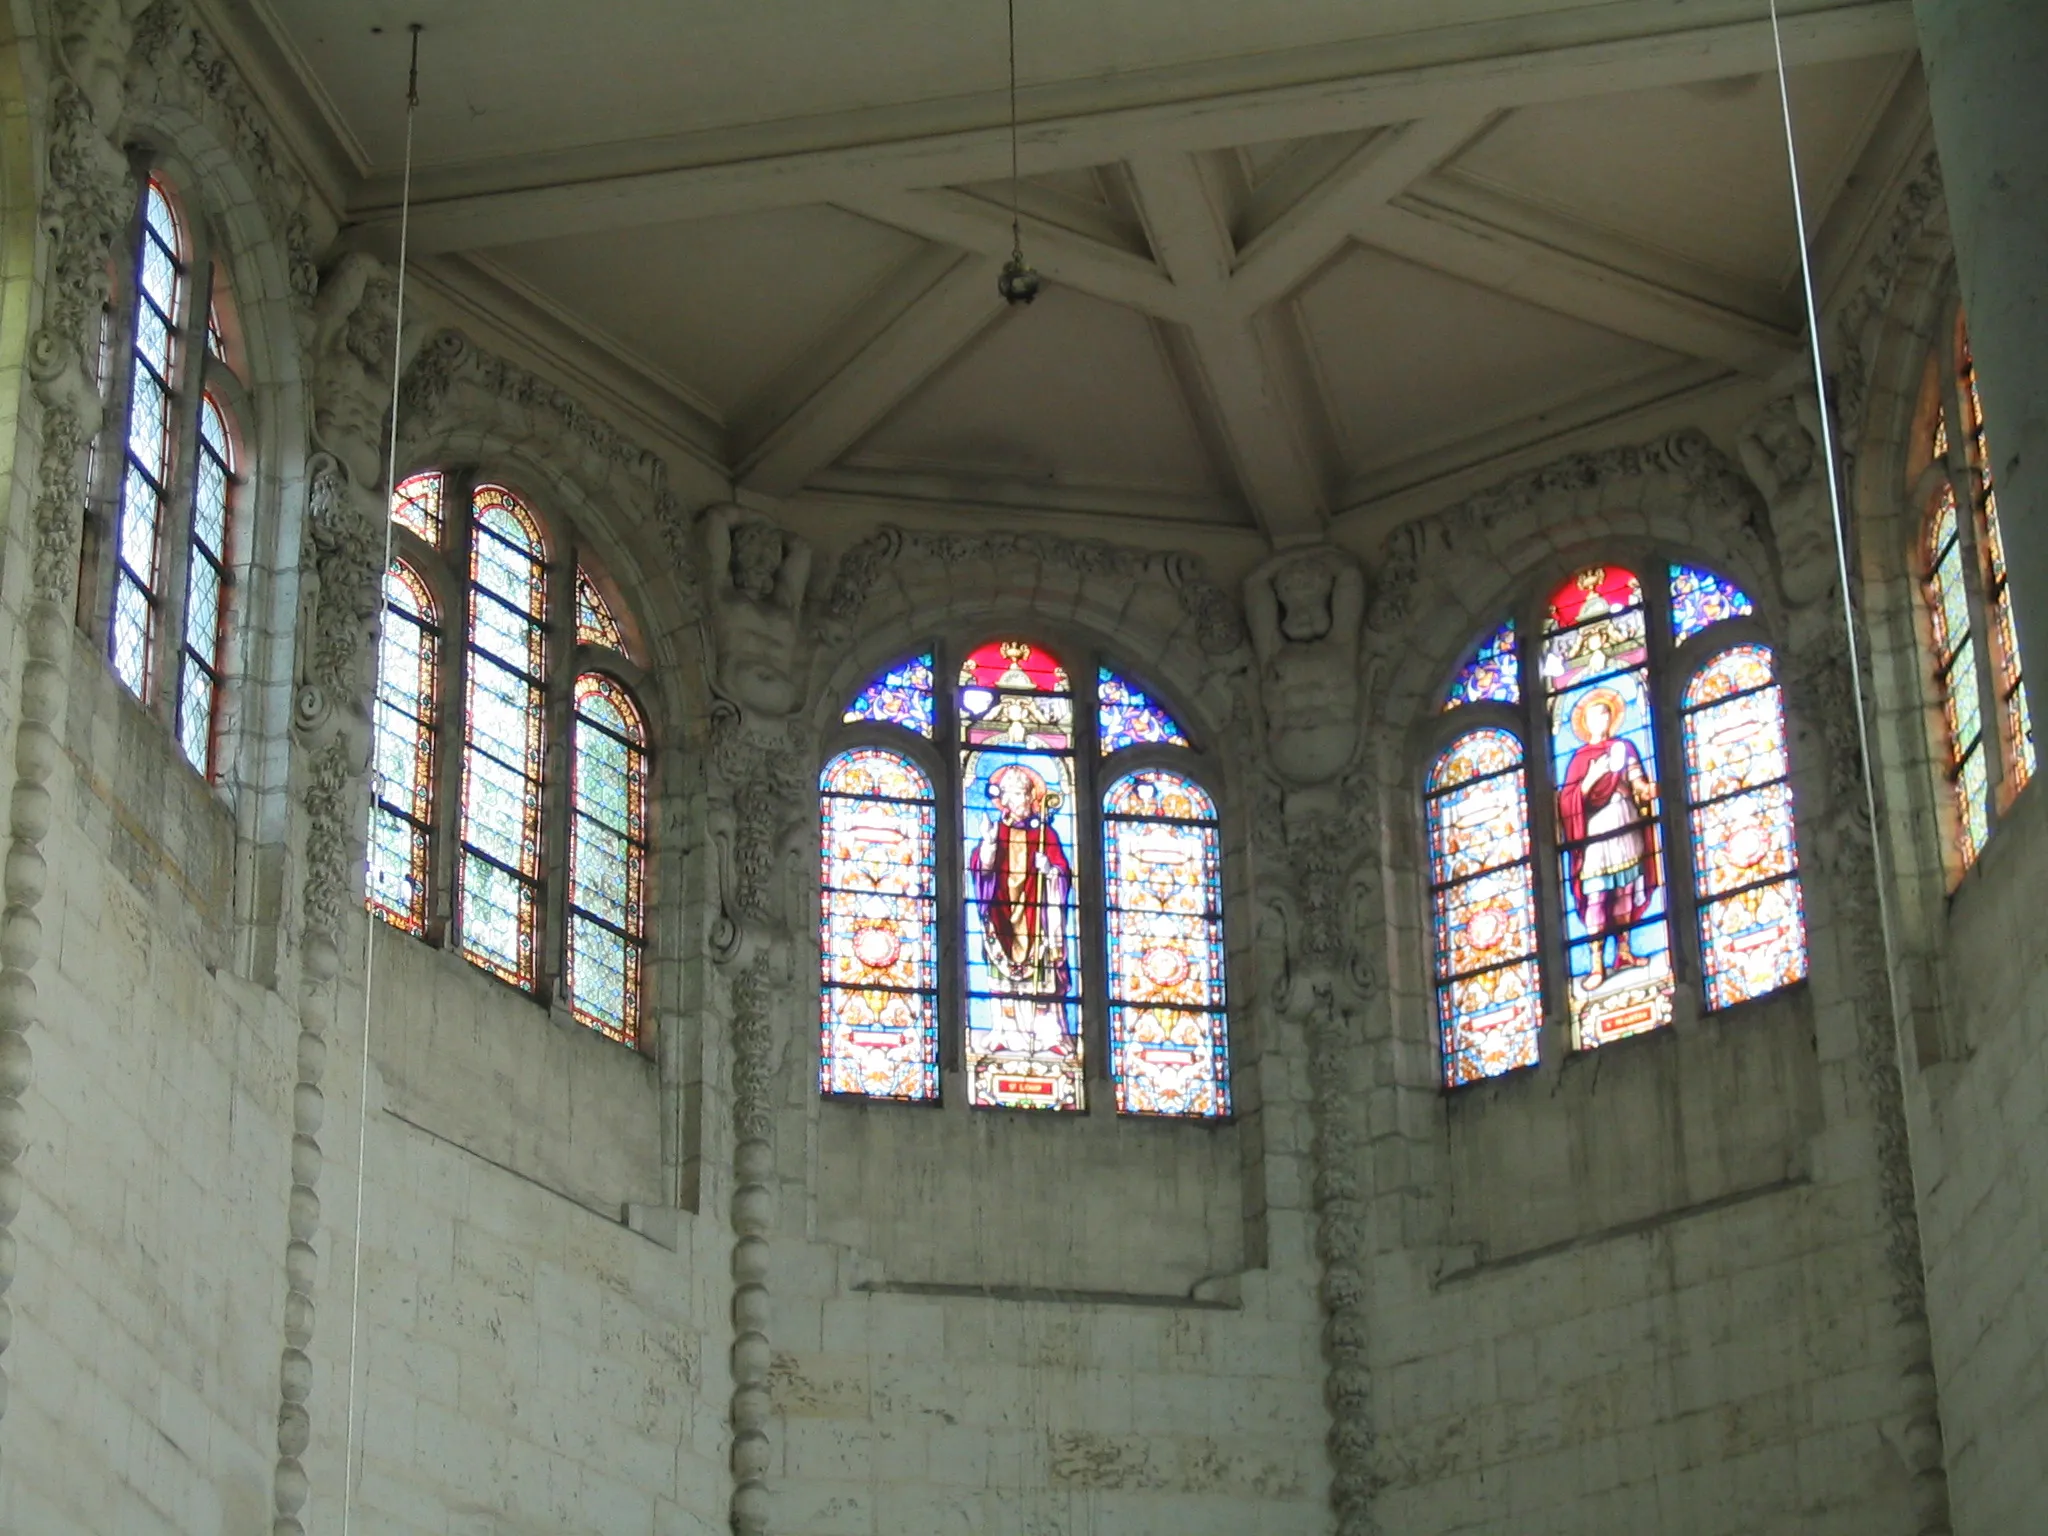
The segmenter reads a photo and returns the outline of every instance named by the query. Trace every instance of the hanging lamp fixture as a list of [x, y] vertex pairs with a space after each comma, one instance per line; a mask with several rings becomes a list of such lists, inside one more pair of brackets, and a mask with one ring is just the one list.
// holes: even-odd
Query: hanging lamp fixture
[[1008, 23], [1009, 94], [1011, 175], [1010, 179], [1013, 249], [998, 278], [998, 291], [1009, 305], [1029, 305], [1039, 293], [1042, 283], [1040, 275], [1025, 262], [1021, 247], [1021, 222], [1019, 210], [1018, 132], [1015, 0], [1006, 0]]

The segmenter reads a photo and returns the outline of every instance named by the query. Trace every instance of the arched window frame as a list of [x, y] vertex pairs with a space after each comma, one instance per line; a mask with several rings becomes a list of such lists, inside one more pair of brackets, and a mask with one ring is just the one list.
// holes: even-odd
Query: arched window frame
[[[132, 157], [133, 212], [112, 269], [108, 300], [101, 314], [95, 373], [106, 408], [101, 431], [88, 449], [85, 471], [87, 507], [80, 559], [77, 620], [105, 653], [110, 669], [136, 703], [162, 721], [181, 758], [210, 783], [223, 778], [229, 751], [227, 724], [240, 680], [242, 582], [250, 545], [246, 489], [254, 477], [249, 457], [254, 406], [242, 373], [231, 289], [210, 221], [187, 190], [191, 180], [141, 149]], [[142, 361], [137, 346], [142, 291], [140, 275], [152, 190], [168, 205], [175, 230], [177, 293], [169, 334], [168, 408], [149, 582], [150, 635], [139, 667], [117, 659], [119, 594], [130, 578], [120, 547], [128, 519], [124, 502]], [[211, 456], [201, 441], [202, 410], [216, 412], [225, 444], [224, 524], [219, 541], [205, 540], [198, 512]], [[212, 624], [206, 622], [208, 575], [220, 577]]]
[[[632, 653], [642, 646], [638, 628], [571, 520], [528, 489], [522, 477], [466, 464], [424, 465], [400, 478], [401, 488], [430, 473], [441, 476], [438, 542], [427, 540], [394, 516], [391, 533], [393, 559], [411, 568], [428, 587], [439, 613], [440, 641], [432, 822], [429, 831], [427, 914], [417, 937], [555, 1011], [564, 1021], [643, 1051], [652, 1049], [654, 1009], [646, 982], [652, 963], [652, 915], [659, 907], [657, 836], [664, 737], [649, 674]], [[462, 850], [461, 806], [464, 789], [475, 492], [488, 485], [511, 493], [541, 536], [544, 587], [539, 836], [532, 977], [526, 985], [468, 957], [463, 949], [457, 888]], [[570, 858], [574, 829], [576, 681], [593, 673], [620, 687], [638, 713], [645, 736], [646, 818], [642, 851], [639, 1015], [616, 1024], [590, 1017], [569, 994]], [[577, 573], [586, 573], [617, 623], [625, 650], [588, 643], [577, 631]]]
[[[1129, 773], [1150, 768], [1181, 775], [1200, 787], [1216, 808], [1225, 967], [1238, 967], [1231, 885], [1233, 816], [1221, 768], [1176, 700], [1151, 674], [1081, 636], [1040, 626], [995, 624], [873, 654], [832, 704], [832, 720], [815, 767], [819, 772], [850, 747], [872, 747], [898, 754], [916, 765], [934, 787], [935, 817], [940, 1091], [928, 1100], [896, 1101], [822, 1091], [827, 1100], [869, 1105], [903, 1102], [914, 1108], [944, 1109], [969, 1104], [966, 1064], [967, 972], [965, 927], [967, 878], [964, 847], [958, 680], [964, 659], [984, 644], [1013, 639], [1025, 641], [1055, 657], [1067, 673], [1073, 701], [1077, 847], [1069, 851], [1074, 868], [1082, 976], [1080, 1007], [1084, 1064], [1082, 1113], [1203, 1126], [1230, 1124], [1239, 1111], [1233, 1084], [1228, 1112], [1210, 1117], [1120, 1115], [1112, 1073], [1103, 803], [1106, 792]], [[890, 669], [924, 653], [933, 656], [934, 726], [931, 738], [897, 726], [840, 719], [864, 687]], [[1140, 743], [1103, 755], [1098, 734], [1097, 686], [1103, 668], [1138, 686], [1176, 721], [1188, 738], [1188, 745]], [[1238, 1059], [1238, 986], [1231, 986], [1224, 1010], [1231, 1084]], [[975, 1106], [973, 1113], [1058, 1114], [1062, 1112]], [[813, 1026], [812, 1051], [820, 1051], [819, 1031]]]
[[[1989, 537], [1994, 490], [1972, 434], [1966, 325], [1960, 306], [1952, 304], [1925, 363], [1913, 443], [1907, 456], [1908, 564], [1916, 591], [1914, 625], [1922, 656], [1929, 734], [1940, 785], [1938, 812], [1944, 832], [1944, 860], [1953, 886], [1970, 871], [2035, 771], [2030, 731], [2022, 733], [2009, 713], [2004, 677], [2024, 674], [2010, 622], [1999, 623]], [[1956, 511], [1956, 540], [1974, 674], [1983, 786], [1974, 796], [1965, 785], [1964, 760], [1950, 722], [1951, 690], [1945, 676], [1933, 611], [1936, 575], [1931, 537], [1944, 495], [1952, 498]], [[1996, 422], [1988, 422], [1980, 434], [1996, 438]], [[2024, 682], [2013, 696], [2025, 710]]]
[[[1419, 857], [1418, 905], [1430, 987], [1428, 1016], [1441, 1061], [1442, 1031], [1436, 998], [1436, 936], [1430, 876], [1432, 847], [1426, 806], [1430, 776], [1441, 755], [1457, 740], [1482, 725], [1507, 729], [1522, 745], [1535, 885], [1542, 1019], [1536, 1062], [1504, 1076], [1522, 1075], [1613, 1044], [1583, 1048], [1573, 1037], [1557, 807], [1556, 770], [1550, 747], [1545, 686], [1539, 669], [1550, 596], [1575, 573], [1591, 566], [1621, 566], [1636, 574], [1643, 590], [1658, 811], [1655, 819], [1673, 976], [1669, 1025], [1644, 1032], [1649, 1038], [1776, 997], [1805, 981], [1713, 1011], [1705, 1002], [1699, 895], [1691, 833], [1691, 785], [1685, 754], [1682, 713], [1686, 687], [1705, 665], [1737, 645], [1759, 645], [1770, 651], [1781, 688], [1784, 669], [1779, 647], [1760, 611], [1723, 618], [1681, 640], [1674, 639], [1669, 574], [1672, 565], [1690, 565], [1733, 580], [1754, 600], [1757, 584], [1722, 563], [1663, 545], [1628, 541], [1551, 563], [1508, 605], [1481, 618], [1430, 696], [1433, 710], [1412, 736], [1414, 835]], [[1516, 631], [1518, 703], [1470, 702], [1448, 707], [1445, 702], [1465, 667], [1505, 620], [1512, 620]], [[1789, 712], [1784, 721], [1788, 755], [1792, 730]]]

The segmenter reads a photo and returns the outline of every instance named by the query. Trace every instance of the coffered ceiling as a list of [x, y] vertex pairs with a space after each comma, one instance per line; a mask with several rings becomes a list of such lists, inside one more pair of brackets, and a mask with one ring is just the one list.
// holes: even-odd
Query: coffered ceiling
[[[1773, 374], [1800, 355], [1796, 244], [1768, 26], [1759, 0], [1269, 0], [1018, 0], [1024, 247], [1048, 285], [1032, 308], [1005, 309], [994, 276], [1011, 243], [1001, 0], [366, 0], [214, 0], [218, 21], [315, 161], [355, 240], [389, 248], [397, 209], [406, 22], [425, 23], [411, 247], [435, 290], [523, 336], [613, 405], [759, 495], [887, 498], [984, 516], [987, 508], [1036, 509], [1255, 530], [1276, 544], [1315, 538], [1330, 524]], [[1904, 0], [1787, 0], [1786, 40], [1805, 194], [1825, 273], [1839, 269], [1923, 130]]]

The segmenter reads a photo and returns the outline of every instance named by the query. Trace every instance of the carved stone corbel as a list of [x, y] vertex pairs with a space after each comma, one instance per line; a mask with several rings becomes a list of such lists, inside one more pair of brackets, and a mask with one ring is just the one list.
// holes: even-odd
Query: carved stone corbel
[[1349, 764], [1358, 742], [1361, 626], [1365, 603], [1365, 577], [1356, 560], [1342, 549], [1325, 546], [1286, 552], [1256, 569], [1246, 580], [1245, 612], [1258, 665], [1269, 759], [1279, 776], [1294, 789], [1329, 783]]

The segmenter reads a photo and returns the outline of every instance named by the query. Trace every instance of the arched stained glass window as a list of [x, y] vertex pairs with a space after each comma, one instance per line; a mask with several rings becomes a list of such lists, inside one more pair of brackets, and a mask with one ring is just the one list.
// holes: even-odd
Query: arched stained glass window
[[819, 1085], [823, 1093], [909, 1101], [936, 1101], [939, 1094], [935, 805], [930, 779], [906, 756], [861, 746], [835, 755], [821, 774], [822, 867], [821, 872], [822, 1041]]
[[1127, 747], [1141, 745], [1189, 745], [1186, 737], [1171, 715], [1136, 687], [1106, 667], [1098, 672], [1097, 701], [1099, 751], [1105, 756]]
[[[1572, 1050], [1588, 1050], [1669, 1024], [1695, 936], [1704, 1007], [1713, 1011], [1779, 990], [1805, 978], [1808, 962], [1781, 694], [1750, 596], [1729, 578], [1699, 565], [1668, 563], [1665, 580], [1647, 588], [1634, 571], [1613, 563], [1585, 567], [1551, 590], [1537, 611], [1543, 641], [1530, 669], [1539, 697], [1509, 711], [1522, 690], [1468, 683], [1503, 631], [1453, 680], [1445, 707], [1467, 724], [1434, 759], [1424, 781], [1439, 1025], [1448, 1087], [1538, 1063], [1546, 996], [1562, 1004]], [[1667, 795], [1687, 834], [1674, 865], [1665, 817]], [[1530, 822], [1532, 765], [1548, 821]], [[1523, 727], [1549, 751], [1526, 765]], [[1556, 859], [1535, 854], [1538, 830], [1554, 839]], [[1659, 744], [1682, 743], [1677, 763], [1660, 763]], [[1677, 722], [1658, 716], [1676, 698]]]
[[1982, 747], [1982, 707], [1976, 641], [1964, 579], [1965, 564], [1954, 490], [1946, 481], [1938, 487], [1926, 533], [1927, 591], [1937, 676], [1944, 707], [1952, 779], [1957, 799], [1958, 833], [1964, 862], [1974, 861], [1989, 835], [1988, 762]]
[[842, 714], [843, 723], [869, 722], [898, 726], [928, 739], [934, 735], [935, 717], [933, 656], [928, 652], [886, 669], [857, 695]]
[[1511, 731], [1490, 726], [1462, 734], [1438, 756], [1425, 782], [1436, 964], [1436, 996], [1446, 1084], [1453, 1087], [1536, 1064], [1543, 1010], [1533, 863], [1522, 744]]
[[1566, 938], [1566, 975], [1575, 1043], [1582, 1050], [1663, 1025], [1670, 1021], [1673, 980], [1659, 821], [1658, 764], [1652, 713], [1643, 591], [1635, 574], [1616, 565], [1581, 570], [1553, 594], [1548, 609], [1541, 663], [1553, 764]]
[[227, 637], [229, 494], [233, 476], [233, 446], [224, 413], [210, 394], [200, 401], [197, 430], [198, 448], [191, 519], [179, 688], [177, 728], [180, 744], [188, 761], [203, 774], [212, 774], [216, 719], [221, 699]]
[[412, 533], [430, 546], [438, 549], [442, 545], [444, 478], [439, 472], [430, 471], [410, 476], [400, 482], [392, 499], [392, 519], [396, 525]]
[[964, 1048], [972, 1105], [1078, 1111], [1083, 1105], [1084, 1048], [1080, 1029], [1082, 986], [1075, 870], [1077, 804], [1073, 701], [1067, 673], [1051, 655], [1026, 641], [993, 642], [971, 653], [960, 670], [958, 708], [961, 725], [961, 814], [966, 876], [967, 1023]]
[[1977, 531], [1982, 548], [1981, 573], [1991, 632], [1991, 648], [2010, 793], [2015, 793], [2030, 781], [2035, 767], [2035, 753], [2007, 576], [2001, 529], [1983, 410], [1966, 330], [1959, 330], [1958, 345], [1964, 416], [1968, 430], [1967, 459], [1976, 476]]
[[1514, 623], [1511, 619], [1491, 635], [1459, 672], [1447, 694], [1443, 709], [1447, 711], [1466, 705], [1487, 702], [1518, 704], [1521, 700], [1519, 651]]
[[1104, 797], [1102, 831], [1108, 964], [1110, 1066], [1120, 1112], [1215, 1119], [1230, 1112], [1220, 857], [1215, 808], [1205, 790], [1178, 774], [1146, 768], [1117, 780]]
[[1673, 564], [1669, 569], [1672, 630], [1674, 640], [1681, 643], [1717, 623], [1754, 614], [1754, 604], [1739, 587], [1725, 578], [1697, 566]]
[[647, 843], [647, 739], [641, 711], [621, 685], [603, 674], [587, 673], [576, 679], [568, 882], [568, 911], [564, 979], [573, 1016], [613, 1039], [632, 1044], [641, 1010]]
[[425, 933], [429, 915], [429, 867], [434, 818], [435, 720], [439, 687], [440, 633], [437, 608], [422, 577], [403, 561], [394, 561], [387, 572], [374, 730], [373, 799], [369, 828], [368, 902], [372, 910], [397, 927], [414, 934]]
[[167, 517], [173, 446], [173, 383], [178, 367], [179, 330], [185, 305], [186, 253], [180, 222], [162, 186], [152, 178], [144, 188], [138, 265], [125, 460], [114, 533], [116, 569], [108, 651], [116, 674], [136, 697], [148, 699], [153, 685], [161, 594], [164, 524]]
[[500, 486], [482, 485], [473, 494], [464, 724], [463, 783], [456, 899], [459, 942], [466, 957], [518, 987], [531, 988], [536, 982], [536, 960], [546, 648], [546, 589], [543, 541], [532, 516], [512, 493]]
[[[1232, 1113], [1219, 823], [1215, 801], [1190, 773], [1166, 767], [1162, 752], [1194, 770], [1201, 762], [1173, 713], [1152, 694], [1094, 659], [1074, 670], [1033, 641], [1006, 637], [973, 646], [957, 666], [957, 694], [942, 713], [932, 693], [941, 653], [935, 648], [881, 669], [842, 711], [849, 744], [827, 760], [821, 779], [821, 1091], [828, 1095], [937, 1102], [943, 1042], [975, 1108], [1085, 1110], [1092, 1079], [1123, 1114], [1215, 1121]], [[959, 894], [959, 918], [937, 923], [938, 805], [959, 806], [958, 839], [946, 854]], [[954, 1014], [941, 1019], [940, 958], [965, 980]], [[942, 730], [948, 737], [930, 772], [910, 755]], [[905, 732], [898, 752], [873, 744], [876, 727]], [[1100, 852], [1100, 887], [1084, 857], [1090, 839]], [[1102, 751], [1086, 748], [1091, 723]]]
[[580, 567], [576, 570], [575, 589], [577, 640], [579, 644], [596, 646], [624, 654], [622, 631], [607, 601], [588, 572]]
[[1767, 646], [1737, 645], [1712, 658], [1694, 674], [1683, 693], [1682, 720], [1703, 977], [1708, 1007], [1723, 1008], [1785, 987], [1807, 975], [1807, 951], [1781, 693]]

